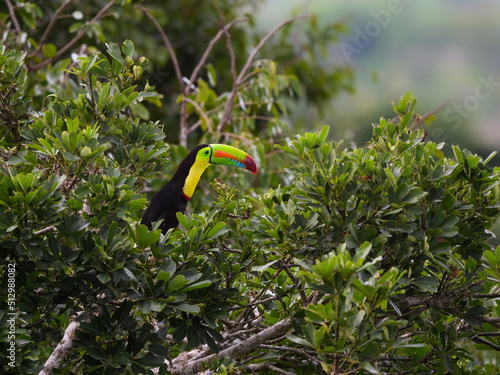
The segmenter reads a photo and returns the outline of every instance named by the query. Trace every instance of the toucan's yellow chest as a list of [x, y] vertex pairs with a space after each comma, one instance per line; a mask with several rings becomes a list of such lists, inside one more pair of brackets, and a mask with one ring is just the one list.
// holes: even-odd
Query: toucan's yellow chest
[[204, 160], [196, 159], [194, 163], [191, 167], [188, 174], [183, 187], [183, 193], [186, 198], [189, 199], [191, 198], [201, 176], [205, 170], [209, 165], [209, 160]]

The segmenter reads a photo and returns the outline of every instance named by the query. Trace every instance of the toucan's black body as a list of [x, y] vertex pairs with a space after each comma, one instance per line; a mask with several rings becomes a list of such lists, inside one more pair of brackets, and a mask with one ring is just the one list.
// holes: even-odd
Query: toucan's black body
[[178, 222], [176, 214], [178, 212], [184, 213], [189, 199], [184, 195], [183, 188], [187, 177], [191, 168], [195, 162], [198, 151], [203, 148], [208, 147], [208, 144], [202, 144], [191, 150], [183, 161], [179, 165], [176, 172], [172, 178], [157, 194], [151, 201], [149, 206], [142, 217], [141, 224], [145, 225], [150, 229], [152, 228], [151, 223], [164, 220], [159, 227], [164, 235], [170, 228], [177, 228]]
[[192, 195], [200, 178], [204, 171], [210, 164], [214, 164], [234, 166], [247, 169], [256, 174], [257, 170], [256, 164], [252, 157], [240, 150], [231, 146], [220, 144], [202, 144], [190, 151], [186, 157], [179, 165], [176, 172], [172, 178], [158, 193], [152, 200], [144, 214], [141, 223], [152, 229], [152, 223], [163, 220], [159, 227], [164, 235], [170, 228], [174, 228], [178, 225], [177, 212], [184, 213], [188, 202]]

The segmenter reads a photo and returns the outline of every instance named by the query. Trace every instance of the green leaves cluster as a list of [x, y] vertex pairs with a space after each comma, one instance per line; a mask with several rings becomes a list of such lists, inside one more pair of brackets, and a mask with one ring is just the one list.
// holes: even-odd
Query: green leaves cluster
[[[275, 259], [290, 258], [305, 271], [295, 271], [296, 282], [310, 292], [307, 302], [319, 300], [305, 308], [302, 328], [295, 328], [304, 336], [290, 335], [289, 339], [296, 344], [314, 349], [325, 372], [353, 369], [375, 373], [413, 370], [420, 373], [437, 369], [438, 373], [470, 370], [470, 354], [462, 349], [461, 341], [496, 329], [498, 322], [489, 315], [499, 316], [496, 303], [486, 303], [483, 298], [496, 297], [496, 258], [487, 241], [492, 235], [489, 230], [498, 218], [498, 170], [488, 165], [494, 154], [485, 160], [453, 145], [455, 160], [443, 157], [443, 145], [425, 141], [425, 130], [416, 130], [418, 118], [414, 113], [415, 101], [408, 93], [394, 109], [400, 118], [393, 122], [382, 118], [374, 128], [373, 137], [367, 148], [342, 148], [340, 144], [326, 142], [328, 126], [319, 133], [308, 133], [279, 148], [296, 156], [299, 160], [294, 167], [284, 170], [295, 177], [292, 185], [272, 190], [262, 197], [262, 211], [252, 220], [258, 232], [256, 237]], [[490, 348], [499, 344], [493, 335]], [[450, 335], [444, 345], [442, 334]], [[282, 314], [277, 306], [276, 316]]]
[[[130, 108], [145, 100], [155, 100], [159, 97], [147, 83], [140, 90], [136, 83], [148, 61], [142, 58], [137, 62], [132, 59], [134, 48], [132, 41], [125, 41], [121, 49], [113, 43], [107, 45], [110, 58], [102, 53], [80, 58], [72, 72], [83, 88], [74, 99], [64, 100], [48, 96], [45, 110], [29, 113], [24, 122], [1, 122], [0, 127], [5, 135], [1, 145], [3, 159], [0, 168], [0, 247], [4, 264], [16, 264], [16, 307], [23, 318], [17, 322], [24, 338], [17, 345], [16, 368], [31, 372], [38, 371], [51, 353], [51, 343], [59, 342], [69, 321], [77, 314], [82, 327], [77, 336], [77, 348], [67, 359], [68, 371], [82, 358], [95, 371], [120, 371], [126, 367], [137, 373], [144, 373], [145, 366], [162, 365], [166, 356], [166, 349], [155, 347], [160, 338], [153, 327], [142, 323], [142, 314], [147, 315], [161, 307], [173, 311], [184, 311], [182, 303], [175, 307], [154, 301], [155, 295], [167, 294], [166, 301], [178, 301], [172, 295], [179, 289], [183, 292], [206, 286], [211, 282], [193, 283], [203, 275], [196, 272], [169, 276], [164, 274], [158, 282], [158, 290], [150, 288], [151, 278], [143, 277], [142, 269], [147, 268], [149, 259], [140, 251], [160, 238], [153, 233], [148, 234], [145, 227], [135, 227], [147, 200], [139, 192], [140, 184], [163, 169], [167, 163], [168, 151], [161, 125], [131, 117]], [[2, 49], [2, 61], [13, 72], [25, 72], [21, 56]], [[2, 81], [2, 92], [11, 86], [12, 100], [25, 97], [22, 83], [14, 87], [12, 81]], [[5, 346], [7, 330], [0, 333]], [[2, 304], [2, 320], [7, 318], [5, 308]], [[135, 297], [133, 302], [126, 298], [128, 294]], [[136, 316], [129, 314], [133, 308]], [[6, 280], [2, 277], [2, 289]]]

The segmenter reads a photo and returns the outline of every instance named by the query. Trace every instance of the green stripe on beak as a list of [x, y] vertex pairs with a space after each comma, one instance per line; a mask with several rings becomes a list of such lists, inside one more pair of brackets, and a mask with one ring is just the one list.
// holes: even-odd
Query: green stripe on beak
[[234, 147], [222, 144], [212, 144], [208, 146], [210, 146], [212, 150], [210, 158], [210, 163], [214, 164], [234, 166], [244, 168], [256, 174], [257, 174], [257, 167], [255, 162], [253, 158], [249, 155], [241, 150]]

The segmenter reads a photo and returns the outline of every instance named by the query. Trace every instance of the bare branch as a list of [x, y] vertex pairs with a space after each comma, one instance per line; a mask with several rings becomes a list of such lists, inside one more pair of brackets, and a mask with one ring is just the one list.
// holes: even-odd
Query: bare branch
[[261, 40], [255, 48], [250, 54], [246, 62], [240, 72], [238, 76], [233, 84], [233, 87], [227, 99], [226, 106], [220, 122], [217, 128], [217, 132], [220, 133], [223, 131], [226, 125], [230, 118], [234, 100], [239, 86], [243, 82], [243, 78], [247, 72], [260, 50], [267, 41], [278, 31], [283, 27], [288, 24], [296, 20], [310, 17], [310, 15], [301, 15], [286, 20], [278, 25], [274, 28], [263, 38]]
[[475, 334], [478, 336], [500, 336], [500, 332], [482, 332]]
[[442, 109], [447, 105], [449, 104], [450, 100], [446, 100], [446, 101], [434, 109], [430, 111], [424, 115], [417, 121], [415, 121], [415, 122], [410, 129], [410, 131], [412, 131], [417, 128], [419, 127], [419, 125], [438, 112]]
[[[287, 266], [286, 265], [283, 269], [291, 280], [293, 281], [294, 285], [294, 286], [298, 286], [300, 282], [291, 272]], [[306, 307], [309, 303], [308, 299], [303, 290], [304, 289], [299, 289], [299, 293], [302, 301], [303, 306]]]
[[86, 33], [88, 25], [96, 22], [104, 16], [107, 10], [111, 8], [115, 4], [115, 0], [112, 0], [106, 4], [87, 25], [87, 27], [83, 28], [76, 36], [63, 47], [57, 51], [57, 52], [53, 57], [43, 61], [33, 66], [28, 66], [28, 70], [37, 70], [42, 68], [46, 66], [56, 60], [62, 55], [72, 48]]
[[[235, 82], [237, 78], [236, 71], [236, 60], [233, 48], [232, 47], [231, 39], [231, 35], [228, 30], [228, 29], [224, 27], [223, 29], [225, 34], [226, 40], [226, 47], [229, 53], [230, 59], [230, 67], [231, 75], [233, 80], [233, 84]], [[224, 26], [225, 24], [225, 19], [223, 14], [220, 10], [220, 16], [223, 23]]]
[[174, 375], [187, 375], [194, 374], [201, 369], [202, 365], [216, 358], [225, 358], [223, 357], [235, 358], [253, 351], [260, 345], [284, 334], [292, 328], [292, 321], [290, 317], [269, 327], [245, 340], [239, 342], [224, 350], [220, 351], [217, 355], [213, 354], [201, 359], [187, 363], [179, 363], [175, 359], [170, 372]]
[[28, 55], [29, 59], [37, 55], [37, 53], [41, 50], [43, 46], [59, 15], [62, 11], [72, 0], [65, 0], [59, 7], [55, 12], [52, 18], [44, 32], [39, 42], [38, 41], [38, 46], [36, 50]]
[[9, 14], [11, 18], [14, 25], [14, 28], [16, 32], [21, 32], [20, 24], [19, 23], [16, 17], [14, 10], [14, 8], [10, 0], [6, 0], [6, 3], [9, 10]]
[[174, 49], [168, 37], [165, 32], [161, 26], [157, 21], [149, 12], [146, 8], [141, 5], [135, 5], [135, 8], [141, 10], [150, 20], [156, 28], [160, 34], [166, 47], [170, 54], [174, 68], [177, 80], [179, 84], [181, 92], [185, 87], [184, 83], [182, 79], [182, 74], [178, 60]]
[[[243, 18], [237, 19], [230, 22], [222, 28], [210, 42], [202, 57], [190, 76], [189, 81], [192, 83], [197, 79], [199, 72], [205, 63], [211, 51], [216, 43], [226, 31], [230, 29], [233, 26], [239, 23], [246, 22], [248, 21], [248, 18]], [[189, 91], [189, 87], [186, 87], [185, 92], [188, 93]]]
[[181, 146], [187, 147], [188, 126], [187, 121], [188, 115], [186, 111], [187, 102], [186, 98], [189, 93], [190, 88], [190, 84], [194, 82], [198, 76], [199, 72], [205, 63], [209, 55], [213, 48], [216, 43], [227, 30], [236, 24], [239, 23], [248, 21], [248, 18], [240, 18], [230, 22], [221, 29], [218, 32], [215, 36], [209, 43], [200, 60], [197, 65], [194, 69], [189, 79], [189, 83], [184, 87], [183, 95], [183, 99], [181, 103], [181, 110], [180, 129], [179, 142]]
[[475, 293], [471, 295], [474, 298], [498, 298], [500, 297], [500, 293], [491, 293], [487, 294], [479, 293]]
[[51, 226], [47, 227], [38, 231], [33, 232], [33, 234], [37, 236], [42, 234], [56, 230], [56, 227], [54, 226]]
[[487, 323], [497, 328], [500, 328], [500, 318], [495, 317], [483, 316], [478, 316], [473, 318]]
[[[68, 351], [71, 349], [74, 337], [75, 337], [75, 332], [81, 323], [76, 321], [76, 317], [75, 316], [66, 329], [63, 337], [50, 356], [47, 360], [44, 365], [44, 369], [38, 373], [41, 375], [51, 375], [53, 370], [58, 367], [60, 363], [65, 357]], [[84, 311], [81, 311], [76, 315], [78, 316]]]
[[472, 341], [486, 345], [498, 351], [500, 351], [500, 346], [493, 343], [487, 340], [483, 339], [479, 337], [474, 337], [470, 339], [472, 340]]

